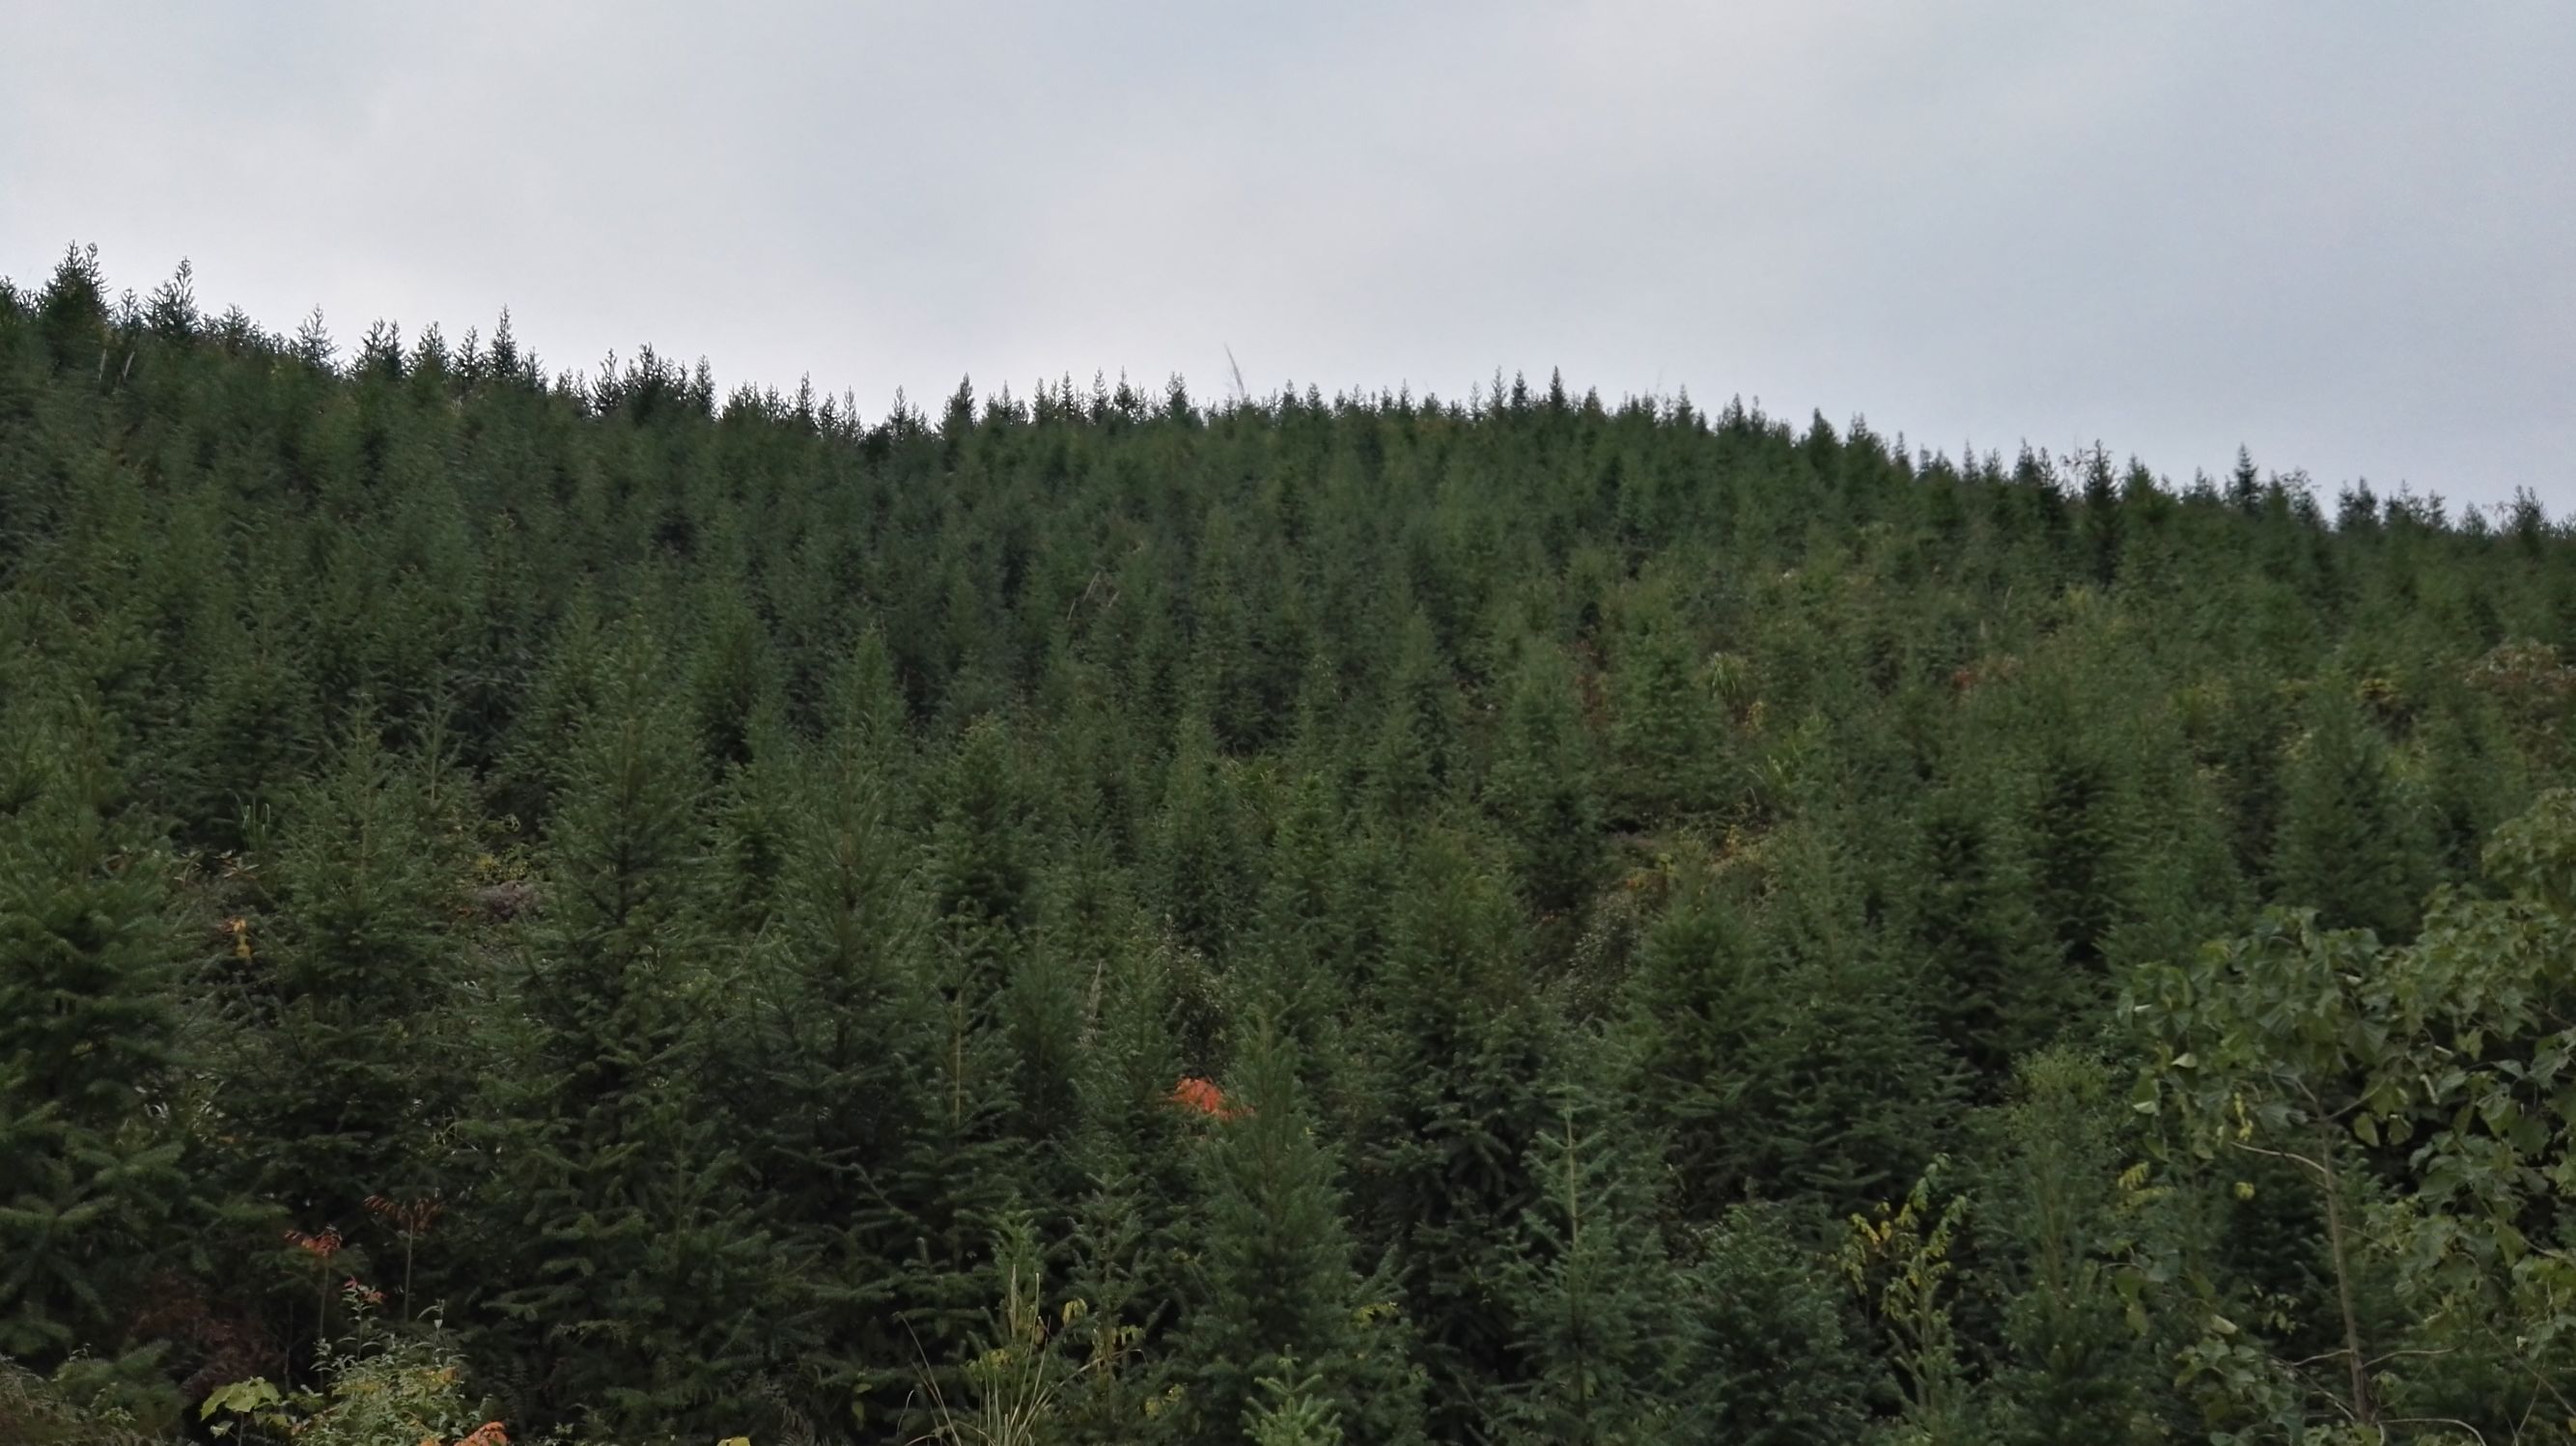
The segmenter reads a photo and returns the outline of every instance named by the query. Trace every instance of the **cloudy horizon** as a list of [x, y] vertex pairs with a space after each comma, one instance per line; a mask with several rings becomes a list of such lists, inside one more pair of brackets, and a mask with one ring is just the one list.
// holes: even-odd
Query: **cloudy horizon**
[[553, 369], [590, 370], [608, 350], [709, 358], [720, 382], [852, 392], [873, 417], [901, 390], [926, 405], [971, 375], [980, 391], [1096, 372], [1226, 394], [1229, 348], [1256, 393], [1288, 384], [1463, 396], [1500, 370], [1621, 394], [1757, 399], [1775, 416], [1853, 418], [1932, 450], [2107, 447], [2177, 481], [2227, 468], [2241, 443], [2263, 468], [2491, 505], [2528, 487], [2561, 516], [2576, 506], [2576, 19], [2566, 7], [2184, 3], [2123, 13], [1985, 0], [1947, 5], [1472, 5], [773, 7], [735, 14], [589, 4], [532, 11], [481, 0], [418, 19], [291, 3], [249, 13], [124, 3], [19, 14], [0, 64], [0, 275], [40, 285], [68, 243], [95, 242], [112, 285], [144, 292], [190, 257], [201, 302], [288, 332], [317, 304], [345, 350], [374, 318], [458, 336], [501, 312]]

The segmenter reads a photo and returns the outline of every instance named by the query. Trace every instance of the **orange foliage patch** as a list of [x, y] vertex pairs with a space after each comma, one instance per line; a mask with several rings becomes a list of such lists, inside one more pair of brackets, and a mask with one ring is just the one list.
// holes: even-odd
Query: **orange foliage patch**
[[1186, 1076], [1177, 1082], [1169, 1097], [1174, 1104], [1219, 1121], [1233, 1121], [1245, 1112], [1230, 1104], [1221, 1088], [1213, 1082], [1202, 1077]]
[[327, 1229], [318, 1235], [309, 1235], [293, 1230], [284, 1231], [284, 1237], [288, 1243], [320, 1260], [327, 1261], [341, 1250], [344, 1242], [337, 1229]]

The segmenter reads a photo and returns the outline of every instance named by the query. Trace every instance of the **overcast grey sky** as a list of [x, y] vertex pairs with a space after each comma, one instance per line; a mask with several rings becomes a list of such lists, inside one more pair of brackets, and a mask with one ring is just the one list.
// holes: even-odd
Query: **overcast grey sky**
[[2495, 502], [2528, 485], [2560, 512], [2576, 508], [2576, 4], [2555, 0], [2446, 5], [2269, 0], [1676, 3], [564, 4], [479, 0], [434, 6], [0, 3], [0, 274], [41, 282], [67, 241], [97, 241], [112, 282], [143, 291], [190, 256], [209, 307], [238, 302], [281, 331], [318, 303], [345, 344], [373, 318], [488, 329], [502, 305], [552, 368], [590, 368], [608, 347], [710, 357], [720, 380], [853, 389], [872, 416], [892, 398], [1102, 369], [1219, 393], [1229, 345], [1251, 381], [1463, 392], [1501, 367], [1602, 389], [1758, 397], [1775, 415], [1852, 417], [1944, 450], [2101, 442], [2179, 480], [2227, 466], [2242, 441], [2265, 467]]

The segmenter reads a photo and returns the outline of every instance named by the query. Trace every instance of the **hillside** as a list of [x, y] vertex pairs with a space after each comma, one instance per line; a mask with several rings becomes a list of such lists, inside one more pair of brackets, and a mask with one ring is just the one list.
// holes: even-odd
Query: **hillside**
[[451, 1365], [400, 1446], [493, 1420], [602, 1441], [1607, 1442], [2283, 1440], [2299, 1421], [2361, 1440], [2557, 1441], [2576, 1431], [2576, 794], [2575, 542], [2531, 504], [2492, 517], [2259, 472], [2175, 486], [2110, 454], [1941, 457], [1868, 430], [1499, 379], [1475, 396], [1207, 397], [1074, 380], [864, 418], [847, 400], [733, 391], [651, 352], [554, 375], [509, 335], [281, 334], [197, 309], [184, 277], [122, 302], [80, 253], [0, 301], [0, 1353], [25, 1368], [0, 1410], [196, 1430], [208, 1392], [250, 1378], [317, 1390], [304, 1440], [360, 1442], [365, 1381]]

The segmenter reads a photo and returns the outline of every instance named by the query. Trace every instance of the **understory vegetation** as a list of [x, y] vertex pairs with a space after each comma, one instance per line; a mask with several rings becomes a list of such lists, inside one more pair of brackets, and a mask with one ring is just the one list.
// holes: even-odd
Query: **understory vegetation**
[[197, 307], [187, 276], [119, 297], [79, 251], [43, 283], [0, 287], [0, 1363], [0, 1439], [41, 1443], [207, 1437], [344, 1446], [517, 1442], [1819, 1443], [2548, 1442], [2576, 1437], [2576, 1064], [2576, 544], [2531, 501], [2488, 512], [2238, 469], [2177, 486], [2107, 452], [1942, 455], [1869, 430], [1497, 379], [1467, 399], [1285, 391], [1221, 402], [1095, 378], [862, 415], [850, 399], [733, 390], [651, 351], [551, 375], [510, 334], [278, 333]]

